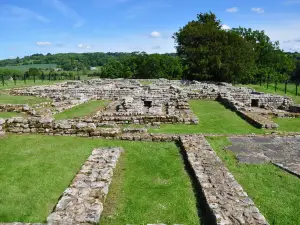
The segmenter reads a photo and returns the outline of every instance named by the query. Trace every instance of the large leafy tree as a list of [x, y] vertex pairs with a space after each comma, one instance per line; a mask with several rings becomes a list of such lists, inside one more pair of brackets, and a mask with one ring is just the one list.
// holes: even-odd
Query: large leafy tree
[[187, 79], [223, 81], [227, 81], [231, 82], [240, 81], [251, 76], [254, 64], [254, 55], [252, 43], [245, 41], [241, 36], [234, 32], [225, 30], [222, 29], [221, 21], [216, 18], [215, 14], [211, 13], [207, 13], [199, 14], [196, 20], [191, 21], [177, 32], [173, 36], [177, 45], [177, 53], [181, 58], [185, 67], [185, 75]]

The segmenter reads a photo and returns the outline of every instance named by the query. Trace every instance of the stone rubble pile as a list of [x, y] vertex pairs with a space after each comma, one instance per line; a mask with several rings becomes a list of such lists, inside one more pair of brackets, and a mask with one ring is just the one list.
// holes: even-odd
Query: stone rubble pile
[[180, 139], [181, 145], [187, 156], [188, 161], [195, 174], [196, 178], [202, 189], [201, 191], [206, 199], [207, 206], [212, 215], [211, 216], [215, 224], [222, 225], [242, 224], [249, 225], [267, 225], [268, 223], [264, 217], [259, 211], [252, 200], [251, 200], [231, 174], [203, 136], [197, 135], [191, 135], [189, 136], [181, 136]]

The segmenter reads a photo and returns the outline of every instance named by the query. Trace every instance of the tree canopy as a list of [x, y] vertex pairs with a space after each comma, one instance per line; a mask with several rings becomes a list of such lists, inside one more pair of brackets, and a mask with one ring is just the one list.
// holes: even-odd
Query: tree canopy
[[205, 80], [235, 82], [250, 82], [254, 80], [261, 79], [268, 77], [273, 80], [286, 79], [286, 77], [291, 75], [295, 68], [295, 62], [291, 57], [280, 50], [278, 42], [271, 42], [270, 38], [262, 31], [258, 31], [240, 27], [227, 30], [222, 29], [221, 21], [217, 19], [216, 15], [211, 12], [209, 13], [202, 13], [198, 15], [196, 20], [191, 21], [177, 32], [173, 36], [175, 40], [178, 55], [181, 57], [185, 69], [184, 74], [188, 79]]

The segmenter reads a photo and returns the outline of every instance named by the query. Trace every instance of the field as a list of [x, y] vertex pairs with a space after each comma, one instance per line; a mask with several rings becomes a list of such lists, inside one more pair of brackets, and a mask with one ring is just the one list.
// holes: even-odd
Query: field
[[86, 103], [76, 106], [61, 113], [55, 115], [55, 119], [59, 120], [68, 119], [78, 118], [87, 116], [91, 116], [101, 109], [105, 107], [108, 103], [108, 101], [99, 101], [95, 100], [97, 101], [90, 101]]
[[57, 68], [57, 64], [31, 64], [27, 65], [22, 65], [16, 66], [12, 66], [0, 67], [3, 68], [14, 69], [19, 70], [23, 72], [25, 72], [29, 70], [30, 68], [47, 69], [47, 68], [49, 69], [53, 69]]
[[191, 108], [196, 115], [199, 119], [199, 125], [170, 124], [162, 124], [160, 129], [152, 129], [148, 132], [159, 133], [171, 133], [182, 134], [205, 133], [228, 134], [242, 134], [261, 133], [265, 132], [263, 130], [255, 128], [242, 119], [234, 112], [226, 108], [218, 102], [214, 101], [193, 100], [189, 102]]
[[300, 185], [299, 178], [288, 173], [270, 164], [254, 165], [239, 164], [235, 158], [235, 155], [231, 152], [224, 151], [223, 148], [230, 145], [230, 142], [225, 137], [217, 138], [208, 138], [210, 143], [221, 159], [223, 160], [227, 167], [248, 194], [266, 217], [270, 224], [277, 225], [291, 225], [300, 224], [299, 210], [300, 194], [299, 196]]
[[68, 137], [56, 137], [32, 135], [10, 135], [1, 139], [0, 144], [1, 153], [0, 162], [0, 214], [1, 222], [25, 221], [30, 222], [44, 222], [47, 216], [53, 208], [61, 194], [67, 187], [86, 159], [90, 154], [93, 148], [104, 146], [120, 146], [124, 148], [125, 152], [120, 161], [107, 201], [107, 206], [101, 224], [111, 225], [120, 224], [144, 224], [151, 223], [184, 224], [199, 224], [197, 213], [196, 202], [192, 187], [180, 156], [179, 150], [174, 143], [154, 143], [114, 141]]

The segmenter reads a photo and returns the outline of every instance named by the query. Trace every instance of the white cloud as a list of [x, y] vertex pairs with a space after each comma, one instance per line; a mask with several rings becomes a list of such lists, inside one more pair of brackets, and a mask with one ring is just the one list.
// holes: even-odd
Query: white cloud
[[156, 31], [152, 31], [154, 32], [151, 32], [150, 37], [155, 38], [160, 38], [161, 37], [161, 33]]
[[225, 23], [224, 26], [223, 24], [221, 28], [224, 30], [230, 30], [232, 28], [227, 25]]
[[260, 13], [261, 14], [265, 12], [266, 11], [262, 8], [253, 8], [251, 9], [253, 12]]
[[226, 12], [233, 13], [235, 13], [239, 11], [238, 7], [234, 7], [226, 9]]
[[83, 49], [89, 49], [92, 47], [90, 45], [84, 44], [78, 44], [77, 47]]
[[51, 5], [53, 7], [65, 17], [74, 21], [75, 21], [74, 26], [75, 27], [81, 27], [84, 23], [85, 22], [81, 16], [73, 9], [71, 8], [67, 5], [61, 1], [59, 0], [48, 0], [48, 1]]
[[44, 42], [40, 41], [41, 42], [37, 42], [35, 43], [39, 46], [49, 46], [53, 44], [50, 42], [46, 42], [48, 41]]

